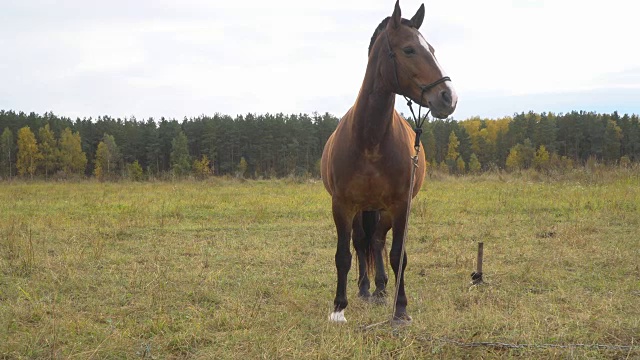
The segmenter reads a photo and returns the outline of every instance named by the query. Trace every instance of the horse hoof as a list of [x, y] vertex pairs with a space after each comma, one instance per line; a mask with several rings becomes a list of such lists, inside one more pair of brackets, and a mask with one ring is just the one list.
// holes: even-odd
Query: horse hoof
[[400, 314], [394, 315], [393, 319], [392, 320], [392, 325], [395, 326], [406, 326], [411, 324], [412, 320], [412, 318], [406, 313], [402, 313]]
[[359, 292], [358, 296], [362, 299], [366, 301], [370, 299], [371, 297], [371, 293], [367, 290], [368, 291], [363, 291]]
[[344, 315], [344, 308], [343, 310], [337, 311], [332, 312], [329, 316], [329, 320], [330, 322], [341, 323], [346, 323], [347, 321]]

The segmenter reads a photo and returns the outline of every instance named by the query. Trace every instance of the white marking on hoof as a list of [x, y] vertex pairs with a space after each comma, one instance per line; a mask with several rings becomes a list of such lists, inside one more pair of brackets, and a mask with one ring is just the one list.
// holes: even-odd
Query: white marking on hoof
[[346, 323], [347, 321], [344, 315], [344, 308], [343, 310], [337, 311], [332, 312], [329, 316], [329, 321], [331, 322], [342, 323]]

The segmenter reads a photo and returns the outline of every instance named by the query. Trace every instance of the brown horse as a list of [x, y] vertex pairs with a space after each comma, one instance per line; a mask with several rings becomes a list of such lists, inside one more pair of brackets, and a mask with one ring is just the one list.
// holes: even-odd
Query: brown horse
[[[346, 292], [347, 277], [351, 264], [350, 241], [351, 235], [359, 262], [359, 296], [370, 298], [367, 268], [375, 267], [375, 289], [373, 297], [384, 298], [387, 279], [383, 264], [383, 250], [387, 232], [392, 229], [391, 265], [397, 279], [399, 275], [400, 256], [406, 223], [415, 136], [414, 131], [394, 109], [396, 94], [404, 95], [421, 106], [428, 107], [435, 117], [445, 118], [454, 112], [457, 102], [457, 96], [434, 55], [434, 50], [418, 30], [424, 19], [424, 4], [410, 20], [401, 18], [400, 3], [396, 2], [393, 15], [384, 19], [374, 32], [370, 42], [368, 63], [364, 79], [356, 102], [341, 120], [326, 144], [323, 152], [321, 170], [325, 187], [332, 197], [332, 210], [338, 238], [335, 260], [337, 271], [337, 287], [333, 311], [329, 317], [330, 321], [345, 322], [344, 311], [348, 304]], [[401, 275], [393, 320], [411, 321], [406, 309], [407, 299], [404, 290], [404, 277]], [[419, 156], [412, 197], [419, 191], [425, 176], [425, 156]], [[407, 264], [406, 254], [403, 259], [402, 275]], [[424, 153], [421, 143], [419, 150]]]

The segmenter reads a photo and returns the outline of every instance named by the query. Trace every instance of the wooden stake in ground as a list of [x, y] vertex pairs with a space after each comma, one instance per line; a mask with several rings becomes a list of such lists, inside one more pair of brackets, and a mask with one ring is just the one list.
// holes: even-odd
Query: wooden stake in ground
[[472, 280], [472, 285], [479, 285], [484, 283], [482, 276], [483, 275], [482, 271], [484, 270], [482, 269], [483, 263], [483, 242], [479, 242], [478, 245], [477, 263], [477, 267], [476, 271], [472, 272], [471, 276]]

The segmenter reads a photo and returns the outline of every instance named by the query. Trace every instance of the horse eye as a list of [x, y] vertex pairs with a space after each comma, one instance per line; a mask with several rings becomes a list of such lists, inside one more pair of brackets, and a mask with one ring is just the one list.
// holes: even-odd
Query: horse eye
[[410, 47], [407, 47], [403, 49], [403, 52], [407, 55], [411, 55], [415, 54], [415, 52], [414, 48]]

